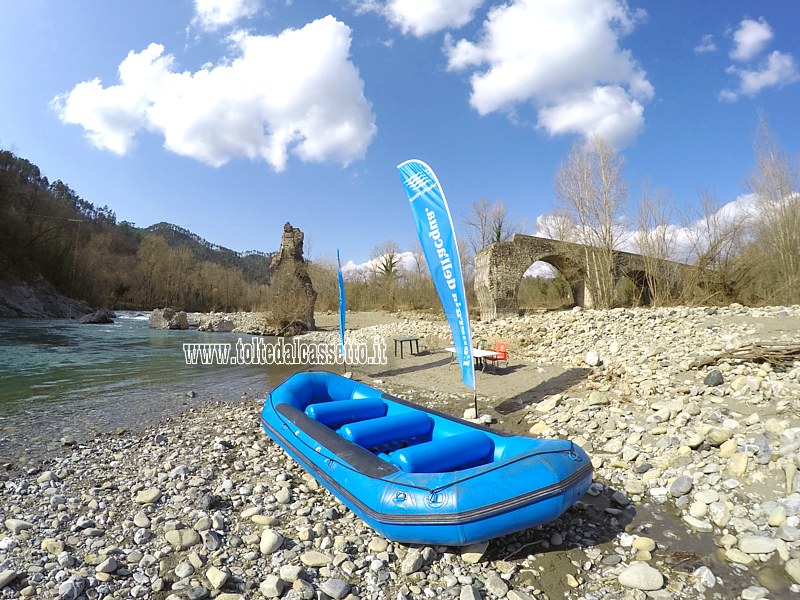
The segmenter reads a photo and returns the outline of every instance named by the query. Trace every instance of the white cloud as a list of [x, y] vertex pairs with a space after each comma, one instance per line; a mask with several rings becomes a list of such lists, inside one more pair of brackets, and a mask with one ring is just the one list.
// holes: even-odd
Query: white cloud
[[713, 34], [705, 34], [702, 38], [700, 43], [694, 48], [694, 52], [699, 54], [715, 52], [717, 49]]
[[[748, 67], [732, 65], [726, 69], [726, 73], [738, 77], [738, 84], [735, 89], [723, 89], [719, 95], [720, 101], [733, 102], [743, 95], [753, 97], [765, 89], [775, 87], [780, 88], [800, 80], [800, 70], [794, 57], [790, 54], [778, 51], [773, 51], [757, 65]], [[752, 61], [774, 37], [770, 26], [762, 17], [757, 21], [750, 19], [743, 19], [733, 35], [735, 44], [730, 53], [731, 58], [740, 62]]]
[[386, 6], [386, 13], [390, 21], [401, 28], [404, 34], [410, 34], [420, 37], [446, 29], [451, 28], [457, 29], [465, 25], [472, 20], [475, 10], [482, 4], [484, 0], [429, 0], [425, 2], [419, 2], [419, 0], [390, 0]]
[[119, 67], [119, 84], [104, 87], [98, 79], [78, 84], [71, 91], [55, 98], [52, 104], [62, 122], [81, 125], [95, 147], [123, 155], [131, 150], [135, 135], [143, 129], [162, 134], [166, 149], [219, 167], [237, 156], [268, 162], [277, 172], [285, 169], [290, 152], [307, 162], [337, 161], [346, 164], [363, 157], [376, 132], [371, 106], [363, 94], [363, 83], [355, 66], [349, 60], [351, 30], [330, 15], [296, 30], [288, 29], [276, 36], [257, 36], [239, 32], [229, 37], [237, 56], [215, 66], [207, 65], [195, 72], [177, 72], [174, 57], [165, 54], [162, 45], [152, 44], [140, 53], [131, 52]]
[[620, 38], [630, 32], [645, 17], [641, 11], [631, 11], [626, 3], [620, 0], [514, 0], [510, 3], [496, 6], [488, 13], [479, 42], [447, 39], [445, 48], [451, 70], [472, 70], [470, 104], [482, 115], [498, 111], [512, 113], [516, 105], [531, 102], [539, 109], [539, 125], [552, 135], [575, 132], [587, 137], [597, 133], [608, 137], [608, 141], [618, 147], [632, 139], [643, 124], [643, 102], [653, 97], [653, 89], [644, 72], [629, 51], [619, 47]]
[[606, 140], [613, 140], [615, 146], [623, 146], [631, 143], [644, 122], [644, 108], [639, 102], [630, 98], [623, 88], [616, 86], [595, 87], [589, 94], [582, 93], [576, 96], [573, 101], [565, 99], [559, 104], [539, 110], [539, 125], [553, 135], [574, 133], [587, 135], [591, 131]]
[[252, 17], [261, 9], [260, 0], [194, 0], [195, 12], [193, 23], [208, 31], [213, 31], [231, 25], [242, 19]]
[[758, 21], [750, 19], [743, 19], [733, 35], [735, 45], [730, 54], [731, 58], [738, 61], [746, 61], [751, 59], [759, 53], [773, 37], [773, 33], [771, 28], [762, 16]]
[[[343, 277], [347, 279], [356, 279], [368, 277], [377, 270], [380, 270], [380, 266], [381, 260], [385, 257], [376, 257], [362, 263], [356, 263], [351, 260], [342, 266]], [[406, 251], [397, 253], [398, 265], [398, 271], [413, 273], [417, 272], [417, 260], [413, 252]], [[428, 273], [427, 265], [422, 257], [421, 264], [424, 273]]]
[[389, 0], [382, 2], [375, 0], [361, 0], [356, 2], [357, 12], [375, 12], [381, 14], [391, 23], [399, 27], [404, 34], [420, 37], [446, 29], [457, 29], [469, 23], [473, 18], [475, 11], [483, 4], [484, 0]]
[[726, 72], [738, 76], [739, 80], [738, 90], [723, 90], [720, 94], [720, 99], [724, 101], [735, 101], [741, 95], [754, 97], [764, 89], [772, 87], [782, 87], [800, 80], [800, 74], [797, 63], [792, 55], [774, 50], [757, 69], [746, 69], [733, 66], [729, 67]]

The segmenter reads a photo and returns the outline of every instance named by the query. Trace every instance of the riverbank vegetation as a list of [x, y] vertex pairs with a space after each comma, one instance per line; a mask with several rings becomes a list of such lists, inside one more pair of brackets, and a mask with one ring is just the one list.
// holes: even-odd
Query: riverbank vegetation
[[[595, 274], [584, 282], [597, 308], [649, 302], [656, 305], [741, 303], [751, 305], [800, 303], [800, 184], [798, 162], [781, 148], [763, 116], [754, 143], [754, 167], [745, 182], [745, 195], [724, 207], [708, 189], [699, 192], [696, 211], [676, 221], [668, 194], [643, 187], [637, 207], [631, 211], [628, 185], [624, 178], [624, 157], [599, 137], [584, 145], [576, 144], [555, 175], [554, 191], [559, 204], [536, 224], [537, 235], [588, 245], [574, 258], [575, 273], [554, 271], [552, 276], [524, 277], [517, 292], [521, 309], [556, 308], [573, 304], [572, 288], [581, 271]], [[271, 254], [257, 251], [240, 253], [211, 243], [178, 226], [163, 222], [143, 229], [117, 219], [112, 209], [86, 201], [60, 179], [50, 183], [35, 164], [6, 150], [0, 152], [0, 282], [47, 280], [62, 293], [102, 307], [147, 309], [166, 305], [194, 311], [270, 310], [277, 293], [268, 286]], [[434, 309], [440, 307], [419, 245], [404, 253], [395, 241], [387, 241], [376, 246], [368, 266], [347, 274], [345, 285], [349, 310]], [[461, 216], [460, 249], [470, 306], [477, 306], [472, 284], [475, 254], [490, 243], [512, 241], [514, 234], [526, 232], [525, 222], [511, 218], [502, 201], [474, 200], [470, 214]], [[309, 273], [318, 295], [317, 310], [338, 310], [338, 292], [335, 260], [320, 258], [308, 262]], [[615, 272], [613, 253], [620, 249], [645, 255], [646, 299], [637, 291], [643, 288]], [[696, 268], [686, 270], [666, 261], [689, 264]]]
[[62, 180], [50, 182], [35, 164], [8, 151], [0, 151], [0, 280], [12, 283], [23, 281], [34, 283], [44, 278], [65, 296], [83, 299], [94, 305], [121, 308], [152, 308], [162, 306], [174, 306], [197, 311], [230, 310], [252, 305], [264, 299], [271, 255], [261, 252], [239, 253], [213, 244], [176, 225], [161, 223], [143, 229], [124, 221], [118, 222], [114, 213], [108, 206], [98, 207], [82, 198]]

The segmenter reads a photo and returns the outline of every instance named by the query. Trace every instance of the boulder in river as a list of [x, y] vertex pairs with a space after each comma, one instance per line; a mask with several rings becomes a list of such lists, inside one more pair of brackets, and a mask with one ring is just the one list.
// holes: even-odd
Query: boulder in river
[[227, 313], [209, 313], [196, 316], [197, 327], [198, 331], [223, 332], [230, 332], [234, 330], [234, 323], [231, 315]]
[[81, 324], [103, 324], [114, 323], [113, 317], [117, 316], [113, 312], [107, 309], [99, 309], [93, 313], [88, 314], [80, 318], [78, 322]]
[[188, 319], [187, 315], [185, 311], [177, 311], [173, 308], [166, 308], [162, 309], [154, 309], [151, 314], [148, 320], [148, 324], [150, 328], [157, 329], [184, 330], [189, 328]]

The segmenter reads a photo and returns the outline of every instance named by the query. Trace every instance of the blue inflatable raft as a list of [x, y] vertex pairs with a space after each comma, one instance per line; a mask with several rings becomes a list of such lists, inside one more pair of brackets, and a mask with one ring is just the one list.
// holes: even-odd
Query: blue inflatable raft
[[400, 399], [355, 381], [328, 372], [304, 372], [292, 376], [268, 395], [260, 418], [265, 432], [314, 477], [379, 534], [398, 542], [428, 544], [467, 545], [545, 523], [559, 516], [587, 491], [592, 479], [592, 465], [586, 453], [571, 441], [530, 438], [505, 434]]

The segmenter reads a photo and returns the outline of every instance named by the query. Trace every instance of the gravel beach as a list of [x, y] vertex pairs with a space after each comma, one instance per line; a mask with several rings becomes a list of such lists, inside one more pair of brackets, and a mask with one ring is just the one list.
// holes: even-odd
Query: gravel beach
[[[800, 307], [731, 307], [558, 311], [474, 324], [474, 339], [509, 342], [510, 366], [478, 373], [478, 417], [497, 428], [530, 435], [573, 439], [591, 455], [596, 471], [591, 491], [555, 522], [472, 547], [420, 547], [394, 543], [376, 535], [283, 453], [259, 428], [258, 416], [266, 389], [202, 404], [138, 432], [121, 431], [69, 447], [26, 473], [0, 475], [0, 598], [128, 598], [187, 599], [288, 598], [293, 599], [540, 598], [791, 598], [800, 593], [800, 378], [800, 361], [791, 359], [776, 365], [745, 356], [718, 357], [755, 343], [800, 344]], [[422, 315], [348, 314], [348, 335], [371, 342], [376, 335], [387, 342], [388, 364], [351, 367], [354, 377], [391, 393], [466, 417], [474, 402], [444, 348], [452, 344], [445, 323]], [[419, 335], [422, 353], [394, 357], [393, 336]], [[334, 340], [337, 315], [319, 315], [312, 339]]]

